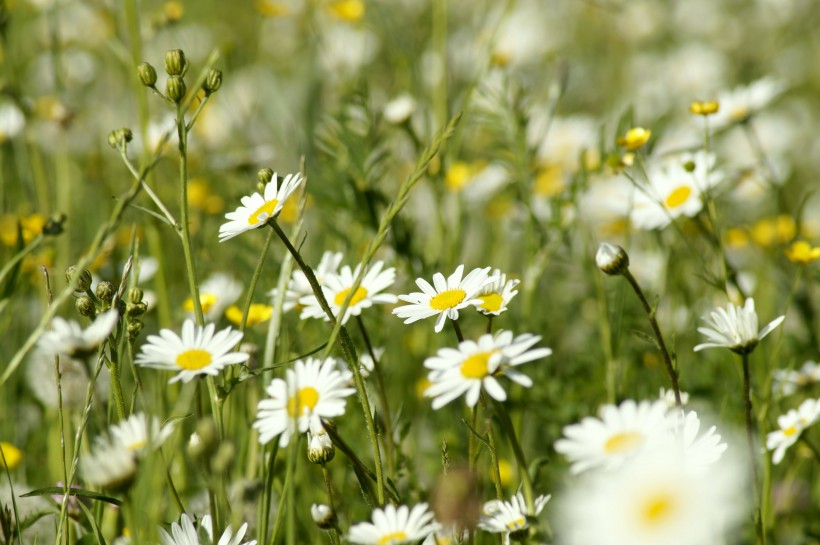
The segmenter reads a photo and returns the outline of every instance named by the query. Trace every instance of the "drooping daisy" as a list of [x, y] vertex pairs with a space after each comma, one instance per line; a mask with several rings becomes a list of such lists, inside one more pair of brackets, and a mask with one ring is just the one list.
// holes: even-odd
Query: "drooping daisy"
[[[339, 274], [325, 274], [321, 282], [324, 296], [337, 319], [345, 324], [351, 316], [359, 316], [364, 308], [368, 308], [376, 304], [389, 304], [396, 303], [398, 299], [395, 295], [380, 292], [393, 284], [395, 280], [395, 268], [382, 269], [385, 264], [381, 261], [377, 261], [370, 267], [352, 297], [344, 317], [339, 318], [338, 314], [355, 281], [361, 269], [360, 264], [352, 272], [349, 266], [343, 266]], [[315, 318], [330, 321], [315, 296], [311, 294], [299, 300], [303, 307], [300, 319]]]
[[694, 217], [702, 210], [703, 204], [700, 194], [724, 180], [722, 172], [714, 168], [715, 156], [701, 151], [693, 154], [687, 153], [666, 159], [648, 168], [649, 185], [636, 193], [630, 217], [636, 227], [648, 230], [662, 228], [668, 225], [676, 218], [680, 216]]
[[709, 118], [712, 126], [717, 129], [747, 120], [751, 116], [768, 106], [771, 102], [785, 91], [787, 87], [785, 82], [767, 77], [756, 81], [746, 86], [740, 86], [731, 91], [721, 93], [718, 98], [719, 108], [717, 112]]
[[758, 318], [755, 311], [753, 298], [748, 298], [742, 308], [729, 303], [726, 309], [720, 308], [711, 311], [710, 316], [703, 318], [709, 327], [699, 327], [698, 331], [707, 336], [711, 342], [703, 343], [694, 347], [695, 351], [713, 347], [725, 347], [739, 354], [750, 353], [761, 340], [784, 321], [786, 316], [782, 315], [769, 323], [762, 330], [758, 331]]
[[[225, 273], [215, 273], [200, 285], [199, 292], [200, 303], [206, 321], [213, 322], [217, 321], [229, 306], [236, 302], [242, 293], [244, 287], [230, 275]], [[193, 313], [194, 309], [193, 299], [189, 296], [184, 303], [184, 309], [186, 312]]]
[[509, 545], [511, 537], [518, 535], [529, 527], [528, 517], [538, 516], [552, 495], [540, 495], [534, 501], [534, 512], [529, 514], [523, 494], [519, 492], [512, 497], [510, 501], [492, 500], [484, 504], [481, 517], [478, 523], [478, 528], [491, 533], [503, 533], [505, 545]]
[[277, 216], [281, 210], [285, 201], [303, 181], [301, 173], [287, 175], [280, 185], [276, 174], [274, 174], [270, 182], [264, 187], [264, 196], [256, 192], [249, 196], [242, 197], [241, 201], [242, 205], [225, 216], [229, 221], [221, 226], [219, 232], [219, 241], [223, 242], [249, 230], [258, 228], [266, 224], [268, 220]]
[[482, 288], [477, 296], [482, 302], [476, 307], [479, 312], [486, 315], [499, 315], [507, 310], [508, 302], [519, 292], [515, 289], [521, 280], [515, 279], [507, 280], [506, 274], [502, 273], [499, 269], [495, 269], [490, 277], [494, 280]]
[[[213, 529], [211, 517], [207, 515], [201, 518], [199, 522], [199, 532], [192, 521], [187, 514], [183, 513], [180, 518], [179, 523], [174, 522], [171, 526], [171, 533], [160, 527], [160, 539], [162, 545], [199, 545], [204, 542], [200, 539], [200, 531], [205, 535], [201, 536], [207, 540], [206, 543], [213, 543]], [[217, 545], [239, 545], [247, 530], [248, 524], [244, 523], [234, 536], [232, 529], [229, 525], [218, 541]], [[256, 545], [257, 540], [251, 540], [241, 545]]]
[[38, 342], [38, 347], [47, 352], [64, 355], [70, 357], [81, 357], [95, 351], [111, 333], [119, 320], [119, 315], [117, 309], [112, 309], [99, 315], [89, 327], [84, 330], [77, 322], [65, 320], [59, 317], [55, 317], [52, 322], [52, 330], [44, 333]]
[[439, 525], [434, 521], [434, 515], [428, 508], [426, 503], [416, 504], [412, 509], [405, 505], [397, 507], [391, 504], [386, 505], [383, 509], [379, 508], [374, 509], [372, 515], [372, 522], [362, 522], [351, 526], [347, 538], [351, 542], [366, 545], [398, 545], [413, 542], [418, 542], [437, 530]]
[[435, 324], [435, 332], [443, 330], [445, 319], [458, 320], [459, 310], [471, 305], [476, 307], [483, 302], [478, 297], [479, 291], [490, 282], [488, 275], [490, 267], [482, 269], [476, 268], [462, 279], [464, 265], [459, 265], [453, 274], [447, 280], [440, 272], [433, 275], [433, 286], [420, 277], [415, 282], [423, 292], [416, 292], [406, 295], [399, 295], [397, 299], [411, 303], [394, 309], [392, 313], [405, 320], [405, 324], [438, 315]]
[[170, 435], [173, 431], [173, 426], [169, 424], [163, 426], [157, 417], [149, 417], [144, 413], [140, 412], [132, 415], [124, 421], [112, 426], [109, 430], [113, 443], [120, 445], [131, 451], [139, 452], [146, 448], [158, 448]]
[[612, 405], [604, 405], [600, 411], [600, 418], [584, 417], [580, 423], [566, 426], [563, 431], [564, 437], [556, 441], [554, 448], [572, 462], [571, 470], [572, 474], [579, 474], [589, 469], [601, 467], [612, 469], [616, 468], [645, 448], [663, 438], [668, 430], [670, 423], [666, 417], [668, 408], [665, 402], [660, 400], [654, 402], [626, 400], [618, 406]]
[[[313, 291], [307, 278], [301, 270], [293, 270], [285, 295], [283, 306], [283, 311], [287, 312], [292, 309], [301, 307], [299, 301], [304, 297], [309, 296], [313, 296]], [[320, 286], [327, 275], [336, 274], [343, 258], [342, 252], [335, 252], [325, 251], [318, 265], [313, 271]], [[275, 288], [267, 294], [274, 300], [277, 295], [277, 289]]]
[[806, 361], [799, 370], [774, 370], [773, 391], [782, 396], [790, 395], [802, 388], [807, 388], [820, 383], [820, 364], [813, 361]]
[[766, 439], [766, 448], [774, 451], [772, 459], [774, 464], [778, 464], [782, 461], [786, 450], [798, 440], [802, 432], [820, 418], [820, 399], [807, 399], [795, 410], [790, 410], [784, 415], [778, 416], [778, 430], [768, 433]]
[[233, 352], [233, 349], [243, 336], [242, 332], [236, 331], [229, 327], [214, 334], [215, 325], [195, 326], [191, 319], [184, 321], [181, 337], [169, 329], [162, 329], [158, 335], [149, 335], [134, 363], [138, 365], [164, 370], [179, 371], [179, 373], [170, 379], [169, 384], [179, 381], [188, 382], [198, 375], [217, 375], [225, 366], [246, 362], [250, 355], [246, 353]]
[[272, 380], [266, 391], [271, 398], [259, 401], [257, 419], [253, 426], [260, 433], [259, 440], [263, 445], [279, 435], [279, 446], [284, 447], [288, 444], [291, 434], [295, 432], [304, 433], [311, 429], [317, 430], [322, 427], [321, 418], [330, 418], [344, 414], [346, 403], [345, 398], [356, 391], [352, 388], [347, 387], [347, 378], [337, 369], [334, 358], [323, 360], [310, 358], [296, 361], [293, 368], [287, 370], [285, 380], [278, 378]]
[[506, 400], [506, 393], [497, 380], [502, 375], [525, 387], [532, 387], [532, 380], [512, 367], [549, 356], [553, 352], [548, 348], [531, 349], [542, 337], [529, 334], [524, 334], [514, 338], [512, 332], [501, 330], [494, 335], [488, 334], [483, 335], [476, 341], [467, 340], [459, 344], [458, 349], [448, 348], [441, 348], [437, 355], [426, 359], [423, 365], [432, 371], [427, 376], [432, 385], [423, 393], [427, 397], [433, 397], [432, 408], [438, 409], [465, 393], [467, 406], [474, 407], [483, 388], [489, 395], [500, 402]]
[[125, 488], [131, 483], [137, 471], [137, 451], [128, 449], [126, 445], [111, 441], [103, 436], [97, 438], [93, 450], [80, 458], [80, 471], [85, 481], [89, 484], [107, 489], [118, 490]]

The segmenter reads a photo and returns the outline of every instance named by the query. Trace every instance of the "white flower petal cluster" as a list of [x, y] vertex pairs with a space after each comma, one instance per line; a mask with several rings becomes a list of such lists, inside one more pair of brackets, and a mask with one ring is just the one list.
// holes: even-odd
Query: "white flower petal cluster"
[[792, 409], [777, 418], [778, 429], [766, 435], [766, 450], [773, 450], [772, 462], [778, 465], [783, 459], [788, 448], [796, 443], [803, 431], [820, 419], [820, 399], [806, 399], [796, 410]]
[[508, 305], [511, 300], [518, 292], [515, 288], [520, 284], [520, 280], [516, 279], [511, 279], [507, 280], [507, 275], [497, 268], [490, 276], [491, 281], [481, 289], [477, 297], [482, 302], [475, 308], [484, 315], [496, 316], [506, 311]]
[[784, 314], [773, 320], [758, 332], [758, 319], [752, 298], [747, 298], [743, 307], [737, 307], [730, 302], [726, 308], [718, 308], [712, 311], [709, 316], [703, 318], [709, 327], [701, 327], [697, 330], [707, 336], [710, 342], [700, 344], [694, 347], [695, 351], [715, 347], [724, 347], [741, 354], [751, 352], [761, 340], [785, 320]]
[[287, 175], [280, 185], [276, 172], [270, 182], [266, 184], [263, 194], [256, 192], [249, 196], [245, 196], [241, 198], [242, 205], [233, 212], [229, 212], [225, 216], [229, 221], [220, 226], [219, 233], [219, 242], [223, 242], [249, 230], [264, 226], [271, 219], [276, 217], [281, 211], [286, 200], [298, 187], [304, 179], [300, 173]]
[[788, 88], [784, 81], [766, 77], [745, 86], [740, 86], [730, 91], [723, 92], [718, 96], [719, 110], [709, 118], [709, 124], [717, 130], [745, 120], [766, 107]]
[[434, 521], [434, 515], [426, 503], [421, 503], [410, 508], [406, 505], [396, 506], [389, 504], [382, 509], [377, 507], [372, 513], [372, 522], [363, 522], [355, 524], [350, 528], [347, 538], [350, 542], [366, 545], [398, 545], [406, 543], [415, 543], [426, 538], [430, 534], [438, 530], [439, 524]]
[[508, 501], [495, 499], [485, 503], [482, 509], [482, 513], [477, 528], [490, 533], [503, 533], [504, 544], [509, 544], [511, 536], [528, 528], [530, 524], [528, 517], [537, 517], [550, 499], [552, 495], [541, 495], [534, 499], [534, 512], [529, 514], [523, 494], [519, 491]]
[[[161, 545], [204, 545], [213, 543], [213, 527], [210, 515], [206, 515], [200, 519], [199, 528], [205, 535], [201, 536], [188, 514], [182, 513], [179, 523], [172, 523], [170, 533], [161, 527], [160, 534]], [[216, 545], [256, 545], [257, 541], [253, 540], [241, 543], [248, 529], [248, 524], [244, 523], [234, 536], [231, 526], [226, 528]], [[201, 541], [203, 537], [208, 541]]]
[[[300, 300], [307, 296], [313, 295], [313, 291], [307, 278], [300, 269], [296, 269], [292, 273], [286, 289], [283, 305], [283, 311], [287, 312], [295, 308], [301, 308]], [[321, 286], [325, 277], [331, 275], [336, 275], [339, 269], [343, 256], [342, 252], [335, 252], [325, 251], [318, 265], [313, 271], [316, 278]], [[279, 290], [275, 288], [267, 294], [275, 301]]]
[[820, 383], [820, 364], [813, 361], [806, 361], [799, 370], [787, 370], [779, 369], [774, 371], [772, 388], [774, 393], [783, 397], [793, 394], [800, 389], [807, 388]]
[[65, 320], [59, 317], [55, 317], [52, 322], [52, 329], [43, 334], [38, 343], [38, 348], [51, 353], [64, 355], [69, 357], [82, 356], [96, 350], [112, 332], [119, 319], [119, 314], [116, 309], [112, 309], [99, 315], [89, 327], [83, 330], [78, 322]]

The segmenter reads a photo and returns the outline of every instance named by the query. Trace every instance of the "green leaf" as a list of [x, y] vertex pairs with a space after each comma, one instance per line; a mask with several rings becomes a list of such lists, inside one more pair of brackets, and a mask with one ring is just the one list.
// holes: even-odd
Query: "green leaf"
[[[108, 503], [119, 506], [122, 505], [122, 501], [106, 495], [92, 491], [79, 488], [69, 488], [67, 493], [71, 496], [74, 496], [102, 501]], [[55, 495], [61, 495], [65, 493], [65, 490], [61, 487], [55, 487], [38, 488], [20, 496], [21, 497], [46, 496]]]

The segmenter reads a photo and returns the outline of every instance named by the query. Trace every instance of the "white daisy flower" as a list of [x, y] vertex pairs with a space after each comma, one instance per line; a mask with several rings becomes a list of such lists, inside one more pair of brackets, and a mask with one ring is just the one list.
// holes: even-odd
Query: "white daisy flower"
[[710, 125], [717, 129], [744, 121], [767, 106], [776, 98], [784, 92], [787, 87], [785, 82], [766, 77], [748, 85], [738, 87], [731, 91], [721, 93], [718, 98], [719, 110], [713, 115], [709, 117]]
[[6, 100], [0, 102], [0, 144], [14, 137], [19, 134], [25, 125], [25, 117], [23, 113], [13, 102]]
[[386, 505], [383, 509], [379, 508], [374, 509], [372, 513], [372, 522], [362, 522], [351, 526], [347, 539], [351, 542], [366, 545], [396, 545], [413, 542], [418, 542], [437, 530], [439, 525], [433, 520], [434, 515], [428, 508], [427, 503], [420, 503], [411, 509], [404, 505], [397, 507], [391, 504]]
[[158, 335], [149, 335], [134, 363], [138, 365], [164, 370], [179, 371], [179, 373], [170, 379], [169, 384], [179, 381], [188, 382], [198, 375], [208, 375], [215, 376], [226, 366], [247, 361], [249, 357], [248, 353], [232, 352], [243, 336], [241, 332], [228, 327], [214, 334], [215, 325], [195, 326], [191, 319], [184, 321], [181, 338], [170, 329], [162, 329]]
[[712, 426], [700, 435], [700, 419], [695, 411], [684, 411], [675, 409], [668, 414], [671, 422], [672, 444], [680, 449], [682, 462], [693, 472], [701, 472], [718, 461], [726, 450], [728, 446], [716, 432], [716, 426]]
[[80, 470], [86, 483], [103, 488], [117, 490], [127, 487], [132, 481], [137, 471], [137, 452], [126, 447], [126, 445], [111, 441], [104, 437], [98, 437], [95, 442], [94, 449], [89, 453], [82, 456], [80, 460]]
[[[677, 407], [677, 401], [675, 395], [675, 391], [672, 389], [666, 389], [661, 387], [659, 391], [659, 399], [663, 400], [667, 405], [671, 409]], [[680, 393], [681, 403], [682, 407], [688, 404], [689, 398], [689, 393], [682, 391]]]
[[693, 217], [699, 213], [703, 206], [701, 194], [724, 179], [722, 172], [714, 168], [715, 156], [699, 150], [696, 154], [684, 153], [650, 166], [648, 170], [649, 185], [636, 192], [630, 218], [636, 227], [648, 230], [666, 227], [676, 218], [680, 216]]
[[711, 311], [710, 316], [703, 318], [709, 327], [701, 327], [697, 330], [707, 336], [711, 342], [703, 343], [694, 347], [695, 351], [713, 347], [724, 347], [740, 354], [751, 352], [758, 343], [762, 339], [783, 322], [786, 316], [782, 315], [769, 323], [762, 330], [758, 331], [758, 318], [755, 311], [753, 298], [748, 298], [745, 302], [744, 307], [737, 307], [730, 302], [726, 309], [720, 308]]
[[356, 391], [352, 388], [347, 387], [347, 379], [336, 367], [335, 361], [332, 357], [325, 360], [310, 358], [296, 361], [293, 368], [287, 370], [285, 380], [278, 378], [273, 379], [266, 390], [270, 397], [259, 402], [257, 420], [252, 426], [259, 431], [259, 440], [263, 445], [279, 435], [279, 446], [284, 448], [288, 444], [291, 434], [295, 432], [304, 433], [310, 429], [317, 430], [322, 427], [321, 418], [330, 418], [344, 414], [346, 403], [345, 398]]
[[718, 464], [702, 474], [693, 474], [682, 460], [678, 450], [661, 448], [647, 451], [618, 471], [591, 473], [574, 489], [563, 495], [562, 512], [557, 521], [560, 526], [559, 531], [568, 543], [606, 543], [610, 545], [696, 545], [721, 542], [731, 535], [734, 525], [745, 518], [745, 505], [744, 466], [735, 461]]
[[[313, 291], [307, 278], [301, 270], [297, 269], [292, 272], [291, 278], [288, 284], [283, 303], [283, 311], [287, 312], [292, 309], [297, 308], [301, 308], [300, 299], [309, 296], [313, 296]], [[321, 286], [325, 277], [332, 274], [336, 275], [344, 255], [340, 252], [335, 252], [325, 251], [318, 266], [313, 271], [316, 278]], [[276, 298], [278, 290], [275, 288], [267, 293], [272, 299]]]
[[[350, 301], [345, 317], [339, 318], [338, 314], [345, 299], [348, 295], [361, 269], [359, 264], [353, 272], [349, 266], [343, 266], [339, 274], [325, 274], [321, 282], [324, 295], [335, 316], [345, 325], [351, 316], [359, 316], [364, 308], [368, 308], [376, 304], [392, 304], [398, 301], [396, 295], [380, 292], [395, 283], [395, 268], [382, 269], [385, 264], [381, 261], [377, 261], [368, 270]], [[300, 304], [304, 306], [300, 318], [316, 318], [330, 321], [315, 296], [312, 294], [299, 300]]]
[[[206, 321], [213, 322], [218, 321], [226, 310], [230, 306], [238, 300], [243, 290], [243, 286], [230, 275], [225, 273], [217, 273], [212, 275], [200, 285], [199, 290], [200, 303]], [[189, 297], [184, 301], [184, 310], [190, 313], [194, 312], [193, 298]]]
[[406, 92], [389, 101], [384, 107], [383, 112], [384, 119], [389, 123], [395, 125], [399, 125], [409, 120], [415, 111], [417, 106], [414, 98]]
[[328, 505], [322, 504], [316, 504], [312, 504], [310, 509], [312, 518], [319, 528], [324, 529], [332, 528], [335, 521], [335, 513]]
[[[160, 527], [160, 535], [161, 545], [199, 545], [204, 542], [200, 540], [200, 534], [191, 519], [187, 514], [183, 513], [180, 518], [180, 523], [172, 523], [170, 534], [164, 529]], [[247, 531], [248, 524], [244, 523], [234, 536], [232, 529], [229, 525], [217, 543], [217, 545], [240, 545], [243, 537]], [[210, 515], [203, 516], [199, 523], [199, 528], [205, 535], [206, 543], [213, 543], [213, 532], [212, 521]], [[241, 545], [256, 545], [257, 540], [251, 540]]]
[[774, 450], [772, 460], [774, 464], [778, 464], [782, 461], [786, 450], [798, 440], [802, 432], [820, 418], [820, 399], [807, 399], [795, 410], [790, 410], [784, 415], [779, 416], [777, 421], [779, 429], [768, 434], [766, 438], [766, 450]]
[[483, 287], [476, 297], [482, 301], [476, 308], [480, 313], [487, 315], [499, 315], [507, 310], [507, 306], [510, 300], [519, 292], [515, 289], [521, 281], [517, 279], [513, 279], [507, 280], [506, 274], [502, 273], [499, 269], [495, 269], [491, 276], [492, 281]]
[[490, 267], [482, 269], [476, 268], [462, 279], [464, 265], [459, 265], [453, 274], [445, 280], [444, 276], [440, 273], [434, 273], [432, 286], [422, 278], [417, 279], [416, 283], [423, 292], [414, 292], [408, 295], [399, 295], [397, 299], [411, 303], [394, 309], [392, 313], [405, 320], [405, 324], [438, 315], [435, 325], [435, 331], [440, 332], [443, 328], [446, 319], [457, 320], [459, 316], [459, 310], [471, 305], [476, 307], [483, 302], [478, 297], [479, 291], [490, 282], [488, 275]]
[[220, 226], [219, 235], [219, 241], [223, 242], [249, 230], [258, 228], [266, 224], [268, 220], [277, 216], [281, 210], [286, 200], [303, 181], [301, 173], [287, 175], [280, 185], [276, 174], [274, 174], [270, 182], [264, 187], [264, 196], [256, 192], [249, 196], [242, 197], [241, 201], [242, 205], [233, 212], [227, 213], [225, 217], [230, 221]]
[[603, 467], [607, 469], [615, 469], [642, 450], [663, 438], [668, 431], [670, 423], [667, 417], [668, 408], [664, 401], [644, 401], [637, 403], [632, 400], [626, 400], [618, 406], [612, 405], [604, 405], [600, 411], [600, 418], [586, 417], [579, 423], [567, 426], [563, 429], [564, 437], [555, 442], [554, 449], [572, 461], [571, 472], [576, 475], [592, 468]]
[[111, 426], [109, 430], [114, 444], [120, 445], [131, 451], [139, 452], [146, 448], [158, 448], [170, 435], [173, 431], [173, 424], [162, 425], [157, 417], [148, 417], [145, 413], [141, 412], [132, 415], [125, 420], [115, 425]]
[[71, 357], [88, 355], [96, 350], [112, 332], [119, 319], [119, 314], [115, 308], [99, 315], [85, 331], [76, 321], [67, 321], [59, 317], [55, 317], [52, 322], [52, 330], [43, 334], [38, 343], [38, 347], [46, 351]]
[[781, 396], [787, 396], [792, 394], [799, 389], [807, 388], [820, 383], [820, 364], [813, 361], [806, 361], [799, 370], [775, 370], [773, 377], [773, 391]]
[[427, 379], [433, 384], [423, 393], [427, 397], [433, 397], [432, 408], [438, 409], [465, 393], [466, 404], [472, 408], [477, 403], [482, 387], [492, 397], [500, 402], [506, 400], [506, 393], [497, 380], [502, 375], [525, 387], [532, 387], [532, 379], [512, 368], [525, 363], [549, 356], [553, 351], [548, 348], [529, 349], [542, 338], [529, 334], [524, 334], [514, 338], [512, 332], [501, 330], [494, 335], [488, 334], [483, 335], [476, 341], [467, 340], [460, 343], [457, 349], [449, 348], [441, 348], [437, 355], [426, 359], [423, 365], [431, 370]]
[[529, 522], [528, 517], [538, 516], [552, 495], [542, 495], [537, 497], [534, 502], [535, 513], [529, 513], [522, 493], [519, 492], [512, 497], [510, 501], [492, 500], [484, 504], [477, 527], [487, 532], [504, 534], [504, 543], [508, 545], [510, 541], [510, 537], [529, 528]]

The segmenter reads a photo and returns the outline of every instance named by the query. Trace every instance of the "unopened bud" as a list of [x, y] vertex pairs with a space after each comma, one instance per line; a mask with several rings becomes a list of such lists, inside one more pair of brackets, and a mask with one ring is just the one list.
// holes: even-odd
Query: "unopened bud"
[[142, 84], [148, 87], [152, 87], [156, 84], [157, 78], [157, 73], [154, 67], [150, 63], [144, 62], [139, 65], [137, 70], [139, 78]]
[[325, 464], [331, 461], [335, 456], [335, 449], [329, 436], [325, 430], [321, 429], [318, 433], [310, 434], [310, 439], [307, 454], [308, 459], [311, 463], [318, 464]]
[[202, 86], [207, 96], [219, 90], [222, 84], [222, 74], [221, 70], [215, 69], [210, 69], [205, 80]]
[[174, 75], [174, 76], [169, 77], [166, 83], [166, 95], [174, 102], [178, 104], [182, 101], [187, 91], [186, 86], [182, 77]]
[[108, 143], [112, 148], [117, 149], [132, 141], [133, 137], [133, 134], [131, 130], [127, 128], [121, 128], [110, 132], [108, 136]]
[[683, 164], [684, 171], [691, 173], [695, 171], [696, 165], [694, 161], [688, 161]]
[[67, 269], [65, 274], [67, 282], [72, 283], [76, 277], [79, 276], [74, 293], [81, 292], [85, 292], [91, 288], [92, 278], [90, 271], [80, 269], [75, 266], [72, 266]]
[[605, 242], [600, 245], [596, 255], [596, 264], [605, 274], [612, 275], [619, 275], [623, 273], [628, 269], [629, 263], [628, 255], [622, 247], [614, 245]]
[[258, 171], [257, 176], [259, 182], [264, 185], [268, 184], [272, 180], [274, 173], [273, 169], [267, 168], [263, 168]]
[[93, 319], [95, 318], [96, 312], [95, 306], [93, 301], [87, 296], [82, 296], [76, 300], [75, 305], [76, 310], [83, 316], [89, 317]]
[[179, 49], [174, 49], [166, 52], [165, 58], [164, 60], [166, 73], [170, 76], [177, 76], [181, 77], [184, 76], [188, 68], [188, 62], [183, 51]]
[[312, 504], [311, 509], [311, 515], [315, 523], [320, 529], [327, 530], [334, 527], [336, 518], [335, 513], [329, 506], [322, 504]]
[[141, 303], [144, 295], [144, 293], [142, 289], [136, 286], [129, 289], [128, 295], [128, 299], [130, 303], [135, 304]]
[[61, 213], [57, 213], [49, 217], [42, 229], [42, 233], [45, 235], [53, 236], [61, 234], [63, 231], [63, 225], [66, 220], [66, 215]]
[[110, 303], [112, 301], [113, 297], [116, 292], [116, 289], [113, 283], [107, 281], [103, 281], [98, 284], [96, 290], [96, 294], [99, 299], [106, 303]]

